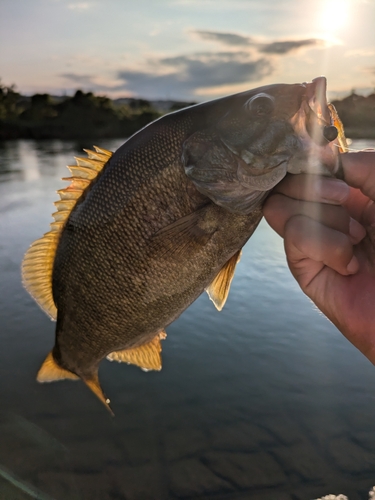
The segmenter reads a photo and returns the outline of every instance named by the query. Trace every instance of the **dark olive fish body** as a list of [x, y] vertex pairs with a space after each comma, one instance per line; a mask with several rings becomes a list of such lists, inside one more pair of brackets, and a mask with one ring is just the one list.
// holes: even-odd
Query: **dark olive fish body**
[[[84, 380], [104, 402], [97, 377], [99, 363], [105, 356], [118, 352], [138, 353], [137, 348], [154, 349], [166, 326], [176, 319], [203, 291], [211, 286], [210, 296], [220, 310], [224, 303], [240, 251], [259, 223], [262, 203], [268, 193], [288, 172], [300, 172], [300, 162], [310, 157], [312, 149], [319, 165], [332, 173], [337, 169], [337, 154], [327, 138], [327, 127], [333, 127], [333, 122], [320, 88], [326, 84], [321, 77], [310, 84], [272, 85], [191, 107], [165, 116], [138, 132], [117, 150], [75, 203], [59, 235], [53, 260], [52, 285], [53, 302], [57, 309], [56, 343], [48, 363], [48, 376], [41, 374], [39, 380], [52, 380], [64, 377], [55, 371], [61, 369]], [[214, 280], [224, 274], [224, 283]]]
[[[53, 276], [53, 296], [58, 310], [56, 334], [57, 342], [54, 354], [64, 367], [82, 376], [96, 370], [101, 359], [113, 351], [136, 346], [148, 341], [180, 315], [204, 290], [231, 256], [244, 245], [260, 221], [260, 206], [249, 215], [237, 214], [220, 207], [199, 192], [185, 174], [181, 158], [183, 143], [196, 129], [197, 125], [190, 119], [171, 115], [144, 129], [142, 137], [130, 139], [113, 156], [98, 180], [85, 197], [73, 210], [62, 233], [55, 260]], [[178, 227], [165, 242], [162, 236], [154, 243], [153, 238], [158, 231], [176, 221], [198, 211], [197, 217], [191, 221], [191, 227], [180, 234]], [[173, 243], [180, 240], [176, 249]]]

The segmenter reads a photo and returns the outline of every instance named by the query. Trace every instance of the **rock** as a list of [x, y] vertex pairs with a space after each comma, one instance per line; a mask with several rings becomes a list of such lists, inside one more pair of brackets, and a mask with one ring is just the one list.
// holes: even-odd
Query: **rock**
[[158, 447], [156, 441], [156, 436], [151, 432], [149, 428], [146, 428], [142, 430], [130, 430], [118, 436], [118, 443], [123, 454], [125, 463], [132, 466], [140, 465], [144, 465], [158, 458]]
[[282, 465], [285, 471], [295, 473], [305, 480], [325, 478], [327, 470], [327, 465], [322, 456], [319, 456], [310, 443], [306, 442], [292, 445], [291, 446], [274, 449], [272, 453]]
[[69, 446], [70, 455], [70, 461], [71, 465], [76, 472], [87, 473], [100, 472], [106, 465], [115, 464], [120, 464], [123, 459], [123, 455], [115, 443], [102, 438], [98, 438], [85, 441], [84, 443], [78, 442]]
[[271, 446], [275, 444], [275, 439], [265, 430], [249, 422], [237, 422], [234, 424], [230, 424], [223, 426], [215, 426], [209, 431], [210, 443], [210, 448], [229, 451], [241, 451], [248, 452], [260, 450], [265, 446]]
[[287, 479], [283, 471], [274, 458], [264, 452], [252, 453], [220, 452], [209, 452], [203, 455], [202, 461], [217, 475], [241, 488], [272, 487], [285, 483]]
[[375, 433], [375, 422], [374, 415], [372, 411], [366, 411], [366, 409], [361, 410], [361, 409], [354, 405], [351, 412], [348, 409], [349, 413], [348, 417], [349, 423], [349, 429], [357, 429], [358, 431]]
[[205, 449], [208, 449], [208, 439], [206, 434], [201, 429], [179, 429], [177, 430], [172, 430], [165, 433], [164, 437], [165, 455], [168, 460], [174, 460], [189, 457]]
[[233, 486], [222, 478], [217, 475], [206, 466], [198, 460], [194, 459], [188, 459], [172, 463], [169, 470], [170, 474], [170, 492], [178, 498], [182, 498], [228, 491], [233, 490]]
[[325, 496], [318, 499], [315, 500], [349, 500], [347, 496], [342, 494], [337, 495], [331, 494], [327, 495], [325, 495]]
[[350, 435], [354, 442], [355, 442], [360, 446], [372, 453], [375, 454], [375, 438], [374, 433], [364, 432], [353, 430], [350, 433]]
[[111, 480], [107, 476], [104, 472], [100, 474], [98, 473], [89, 474], [91, 473], [79, 473], [75, 474], [75, 481], [80, 494], [80, 499], [85, 500], [110, 500], [113, 498], [112, 493], [114, 486]]
[[281, 442], [286, 445], [293, 444], [301, 440], [303, 436], [302, 432], [294, 421], [286, 417], [282, 416], [277, 418], [273, 417], [268, 417], [262, 418], [262, 427], [264, 427]]
[[[31, 422], [18, 415], [4, 412], [0, 412], [0, 477], [6, 477], [15, 478], [15, 483], [20, 485], [19, 491], [22, 491], [22, 484], [29, 485], [31, 489], [35, 488], [57, 500], [62, 500], [68, 497], [75, 499], [75, 490], [71, 465], [66, 448], [51, 435]], [[61, 490], [61, 477], [65, 477], [64, 489]]]
[[165, 478], [166, 472], [165, 467], [160, 464], [131, 467], [122, 467], [116, 470], [115, 468], [109, 469], [107, 475], [111, 478], [113, 487], [111, 500], [159, 500], [163, 500], [168, 498], [168, 493]]
[[328, 447], [329, 452], [337, 465], [341, 470], [347, 473], [356, 474], [370, 472], [375, 473], [375, 455], [371, 453], [345, 437], [337, 438], [330, 441]]

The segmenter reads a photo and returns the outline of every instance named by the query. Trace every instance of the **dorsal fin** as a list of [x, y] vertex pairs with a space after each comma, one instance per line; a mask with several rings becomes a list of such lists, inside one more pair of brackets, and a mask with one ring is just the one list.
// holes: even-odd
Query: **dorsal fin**
[[60, 197], [60, 201], [54, 202], [57, 210], [53, 215], [54, 221], [50, 225], [52, 229], [41, 238], [33, 242], [24, 257], [22, 264], [22, 278], [24, 286], [42, 309], [55, 321], [57, 312], [52, 293], [52, 274], [55, 255], [60, 236], [67, 219], [82, 193], [103, 168], [112, 155], [110, 151], [94, 146], [95, 151], [85, 150], [89, 158], [76, 158], [77, 165], [67, 167], [72, 173], [72, 177], [62, 179], [71, 182], [68, 187], [57, 191]]
[[224, 306], [228, 296], [230, 288], [231, 283], [234, 276], [236, 265], [239, 262], [242, 250], [240, 250], [231, 257], [221, 269], [215, 278], [212, 282], [206, 289], [206, 291], [217, 309], [221, 311]]
[[110, 353], [106, 358], [111, 361], [123, 362], [136, 365], [146, 371], [151, 370], [155, 370], [160, 371], [162, 367], [161, 354], [160, 354], [162, 350], [160, 341], [166, 338], [166, 333], [163, 331], [157, 334], [151, 341], [138, 347], [131, 349], [127, 349]]

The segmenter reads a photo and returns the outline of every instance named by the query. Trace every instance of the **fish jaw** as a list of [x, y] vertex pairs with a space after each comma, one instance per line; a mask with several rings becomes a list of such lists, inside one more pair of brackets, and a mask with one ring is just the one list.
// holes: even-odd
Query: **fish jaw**
[[[296, 174], [300, 173], [317, 174], [328, 176], [334, 176], [338, 174], [340, 166], [339, 152], [344, 150], [342, 143], [345, 139], [343, 132], [342, 125], [333, 107], [328, 104], [326, 97], [327, 82], [325, 77], [318, 77], [310, 83], [306, 83], [306, 93], [300, 107], [295, 115], [290, 119], [290, 123], [294, 130], [302, 146], [300, 150], [294, 154], [288, 162], [287, 169], [288, 173]], [[338, 131], [332, 135], [333, 141], [326, 138], [328, 128], [330, 132]], [[338, 121], [341, 128], [341, 130], [337, 130]]]

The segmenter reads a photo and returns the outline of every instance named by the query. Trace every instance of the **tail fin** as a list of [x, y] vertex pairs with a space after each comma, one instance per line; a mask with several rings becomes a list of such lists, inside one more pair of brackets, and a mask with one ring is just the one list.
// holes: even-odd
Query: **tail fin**
[[53, 357], [53, 356], [51, 351], [47, 356], [41, 367], [38, 372], [37, 377], [37, 381], [41, 383], [50, 382], [66, 379], [77, 380], [80, 378], [77, 375], [59, 366]]
[[[50, 352], [43, 363], [37, 374], [37, 381], [41, 383], [51, 382], [65, 379], [78, 380], [80, 377], [70, 371], [60, 367], [53, 357], [52, 352]], [[109, 412], [110, 412], [113, 417], [114, 415], [109, 405], [109, 400], [104, 395], [100, 385], [97, 373], [95, 373], [89, 378], [84, 378], [82, 379], [88, 387], [106, 407]]]
[[84, 382], [88, 387], [98, 398], [105, 406], [112, 416], [114, 416], [114, 414], [110, 406], [109, 407], [110, 399], [106, 398], [102, 390], [100, 385], [99, 380], [97, 373], [90, 378], [87, 378], [83, 379]]

